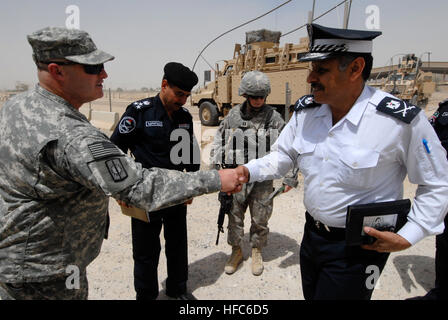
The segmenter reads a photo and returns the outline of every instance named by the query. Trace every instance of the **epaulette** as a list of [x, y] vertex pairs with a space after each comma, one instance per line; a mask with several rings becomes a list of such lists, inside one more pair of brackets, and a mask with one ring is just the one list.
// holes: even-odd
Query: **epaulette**
[[133, 102], [132, 105], [132, 106], [138, 110], [142, 109], [143, 108], [151, 107], [152, 106], [152, 102], [151, 102], [150, 98], [146, 98], [141, 100]]
[[419, 107], [412, 105], [407, 104], [405, 101], [398, 99], [390, 97], [384, 97], [381, 101], [377, 106], [377, 110], [383, 112], [400, 120], [408, 124], [412, 121], [421, 110]]
[[299, 111], [308, 108], [317, 107], [322, 105], [314, 101], [314, 96], [312, 95], [305, 95], [298, 99], [294, 106], [294, 111]]

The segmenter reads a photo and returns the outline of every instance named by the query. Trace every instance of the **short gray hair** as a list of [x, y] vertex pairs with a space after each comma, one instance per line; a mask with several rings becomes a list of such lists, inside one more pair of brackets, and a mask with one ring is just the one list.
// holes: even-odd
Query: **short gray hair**
[[373, 63], [373, 58], [371, 54], [344, 54], [337, 57], [337, 58], [339, 62], [339, 70], [344, 72], [347, 68], [356, 58], [361, 57], [363, 58], [365, 62], [365, 66], [363, 70], [362, 75], [364, 81], [367, 81], [370, 75], [372, 69]]

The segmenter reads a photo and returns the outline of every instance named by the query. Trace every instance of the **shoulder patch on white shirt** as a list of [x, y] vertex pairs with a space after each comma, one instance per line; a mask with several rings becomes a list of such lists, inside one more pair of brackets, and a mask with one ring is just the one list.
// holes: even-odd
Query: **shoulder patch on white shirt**
[[294, 107], [294, 111], [298, 111], [302, 110], [306, 108], [309, 108], [321, 106], [322, 105], [314, 101], [314, 96], [312, 95], [305, 95], [298, 99]]
[[421, 110], [418, 106], [411, 105], [408, 104], [402, 100], [398, 99], [395, 99], [391, 97], [384, 97], [377, 106], [377, 110], [392, 116], [408, 124], [412, 121]]

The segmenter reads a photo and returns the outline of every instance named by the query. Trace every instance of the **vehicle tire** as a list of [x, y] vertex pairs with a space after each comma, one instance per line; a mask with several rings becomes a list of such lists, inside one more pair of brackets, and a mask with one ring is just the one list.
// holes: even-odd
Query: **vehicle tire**
[[199, 117], [202, 125], [210, 126], [214, 126], [218, 125], [219, 121], [219, 117], [218, 110], [217, 106], [208, 101], [205, 101], [200, 104], [199, 113]]

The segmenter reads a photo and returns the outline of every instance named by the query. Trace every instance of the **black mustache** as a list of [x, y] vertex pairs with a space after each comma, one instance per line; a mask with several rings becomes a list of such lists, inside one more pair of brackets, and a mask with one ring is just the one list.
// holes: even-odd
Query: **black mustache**
[[311, 83], [311, 88], [313, 89], [324, 90], [324, 86], [318, 83]]

